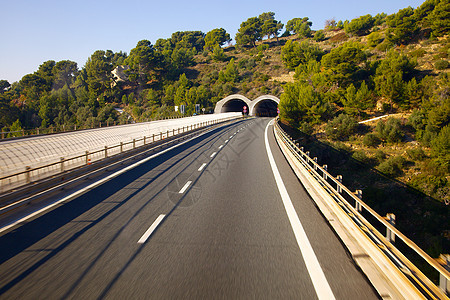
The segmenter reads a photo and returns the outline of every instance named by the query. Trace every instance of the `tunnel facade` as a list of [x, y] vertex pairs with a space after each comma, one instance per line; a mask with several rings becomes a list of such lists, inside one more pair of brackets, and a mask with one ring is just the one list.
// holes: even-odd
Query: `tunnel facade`
[[218, 101], [215, 107], [215, 113], [232, 112], [242, 112], [245, 105], [247, 110], [247, 111], [250, 116], [271, 117], [275, 117], [277, 114], [277, 108], [280, 101], [278, 97], [271, 95], [264, 95], [252, 100], [242, 95], [235, 94], [226, 97], [222, 100]]

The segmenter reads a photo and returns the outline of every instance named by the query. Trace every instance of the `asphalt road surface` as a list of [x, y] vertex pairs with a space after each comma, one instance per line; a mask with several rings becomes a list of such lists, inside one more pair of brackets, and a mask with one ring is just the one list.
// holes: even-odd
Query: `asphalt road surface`
[[[266, 127], [270, 119], [259, 118], [246, 120], [216, 129], [152, 158], [73, 199], [0, 233], [0, 299], [334, 299], [377, 299], [375, 292], [356, 266], [305, 191], [286, 162], [274, 139], [272, 126]], [[272, 154], [280, 177], [276, 180], [269, 158]], [[267, 141], [271, 154], [266, 150]]]

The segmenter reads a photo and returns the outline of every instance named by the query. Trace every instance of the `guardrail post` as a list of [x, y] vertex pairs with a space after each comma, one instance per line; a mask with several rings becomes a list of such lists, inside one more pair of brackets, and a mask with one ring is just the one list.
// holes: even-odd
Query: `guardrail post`
[[160, 132], [160, 139], [161, 141], [163, 137], [163, 133], [161, 132]]
[[90, 159], [88, 158], [89, 154], [89, 151], [85, 151], [85, 164], [88, 165], [90, 164]]
[[[340, 185], [341, 184], [337, 184], [337, 191], [340, 195], [342, 193], [342, 189]], [[342, 175], [337, 175], [336, 179], [342, 184]]]
[[[324, 171], [323, 173], [323, 179], [326, 180], [327, 180], [327, 175]], [[327, 165], [323, 165], [323, 168], [326, 172], [328, 168], [328, 166]]]
[[305, 155], [306, 153], [306, 157], [307, 155], [309, 158], [310, 152], [311, 151], [306, 151]]
[[172, 130], [173, 136], [175, 136], [175, 129]]
[[[356, 201], [355, 205], [355, 209], [359, 212], [363, 211], [362, 210], [362, 204], [361, 206], [360, 202]], [[361, 200], [362, 200], [362, 190], [356, 190], [356, 193], [355, 193], [357, 197]]]
[[133, 149], [135, 149], [136, 139], [133, 139]]
[[313, 159], [316, 164], [314, 164], [314, 170], [318, 171], [317, 170], [317, 165], [318, 159], [319, 158], [315, 157]]
[[25, 169], [26, 171], [25, 175], [26, 179], [26, 183], [30, 183], [31, 181], [31, 176], [30, 171], [31, 167], [30, 166], [26, 166]]
[[61, 157], [60, 160], [60, 172], [64, 172], [64, 157]]
[[[439, 283], [439, 287], [442, 291], [448, 295], [450, 294], [450, 282], [444, 275], [440, 273]], [[439, 258], [441, 265], [448, 271], [450, 271], [450, 255], [448, 254], [441, 254]]]
[[155, 142], [155, 134], [152, 134], [152, 142]]
[[177, 133], [179, 136], [180, 132], [180, 128], [177, 129]]
[[143, 139], [144, 147], [146, 144], [146, 136], [144, 136]]
[[167, 130], [167, 134], [166, 138], [170, 137], [169, 136], [169, 132], [171, 131]]
[[124, 152], [123, 151], [123, 142], [120, 142], [120, 153]]
[[[386, 228], [386, 239], [390, 242], [395, 242], [395, 236], [394, 232], [393, 232], [388, 228]], [[388, 213], [385, 218], [392, 226], [395, 226], [395, 214], [392, 213]]]
[[109, 157], [108, 156], [108, 152], [107, 154], [108, 147], [106, 146], [104, 147], [105, 153], [105, 158]]

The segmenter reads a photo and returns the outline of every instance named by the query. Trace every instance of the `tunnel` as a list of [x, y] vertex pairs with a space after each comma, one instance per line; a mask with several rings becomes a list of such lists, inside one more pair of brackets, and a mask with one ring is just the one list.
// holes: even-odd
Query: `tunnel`
[[263, 117], [277, 117], [277, 107], [280, 100], [278, 97], [271, 95], [263, 95], [253, 100], [251, 100], [244, 96], [239, 94], [234, 94], [228, 96], [217, 102], [215, 108], [214, 113], [237, 112], [242, 112], [245, 105], [247, 108], [247, 112], [250, 116]]
[[243, 100], [239, 99], [234, 99], [230, 100], [223, 105], [221, 111], [222, 113], [229, 112], [241, 112], [243, 111], [243, 107], [246, 106], [247, 108], [247, 113], [248, 111], [248, 105]]
[[276, 101], [269, 99], [264, 99], [255, 104], [253, 111], [254, 116], [259, 117], [275, 117], [278, 115], [277, 110], [278, 104]]

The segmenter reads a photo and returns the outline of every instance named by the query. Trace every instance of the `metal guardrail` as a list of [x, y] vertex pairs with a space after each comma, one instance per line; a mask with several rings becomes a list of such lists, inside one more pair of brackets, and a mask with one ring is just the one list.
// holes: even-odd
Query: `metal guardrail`
[[[308, 151], [304, 153], [303, 148], [298, 146], [279, 125], [277, 119], [274, 126], [276, 134], [298, 160], [347, 214], [366, 234], [369, 239], [375, 243], [378, 247], [419, 290], [429, 299], [450, 299], [445, 295], [449, 293], [450, 273], [437, 260], [432, 258], [391, 224], [389, 216], [385, 218], [376, 213], [375, 211], [362, 201], [362, 191], [352, 192], [342, 184], [342, 176], [333, 177], [327, 170], [327, 165], [321, 166], [317, 163], [317, 157], [311, 158]], [[407, 246], [422, 258], [426, 262], [439, 273], [440, 279], [439, 288], [413, 264], [392, 244], [397, 237]], [[386, 236], [384, 236], [371, 224], [361, 215], [365, 212], [368, 213], [386, 229]], [[442, 256], [446, 262], [448, 265], [448, 256]], [[354, 206], [349, 202], [353, 202]]]
[[24, 171], [17, 172], [6, 176], [0, 177], [0, 192], [6, 192], [33, 182], [59, 174], [85, 165], [89, 165], [94, 162], [135, 149], [148, 145], [152, 143], [190, 131], [236, 119], [236, 116], [222, 119], [206, 121], [162, 132], [130, 141], [111, 146], [106, 146], [102, 149], [90, 152], [86, 150], [84, 154], [68, 158], [61, 157], [58, 161], [34, 168], [27, 166]]

